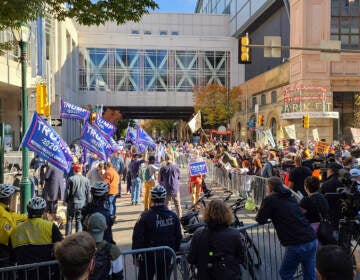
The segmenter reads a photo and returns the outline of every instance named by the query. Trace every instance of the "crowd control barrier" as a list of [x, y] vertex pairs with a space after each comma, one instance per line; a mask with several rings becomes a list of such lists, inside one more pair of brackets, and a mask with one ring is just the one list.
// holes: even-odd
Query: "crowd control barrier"
[[218, 186], [222, 186], [227, 189], [243, 197], [247, 197], [250, 195], [254, 197], [256, 206], [259, 206], [266, 195], [266, 183], [267, 179], [259, 176], [251, 175], [245, 175], [238, 172], [234, 170], [228, 170], [222, 167], [215, 166], [212, 162], [208, 162], [208, 171], [209, 169], [208, 177], [210, 181], [214, 184]]
[[[156, 247], [124, 251], [122, 253], [124, 266], [123, 271], [124, 279], [153, 279], [150, 274], [154, 275], [155, 279], [170, 279], [177, 280], [179, 271], [177, 267], [176, 254], [170, 247], [164, 246]], [[64, 280], [59, 270], [57, 261], [50, 261], [48, 262], [37, 263], [0, 268], [0, 280]], [[138, 278], [140, 273], [142, 278]]]

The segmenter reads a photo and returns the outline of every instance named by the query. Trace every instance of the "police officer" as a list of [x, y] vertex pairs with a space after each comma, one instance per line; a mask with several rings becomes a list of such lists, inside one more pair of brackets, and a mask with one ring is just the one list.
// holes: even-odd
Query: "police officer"
[[[179, 220], [176, 214], [168, 209], [165, 203], [166, 191], [164, 187], [160, 185], [158, 185], [151, 189], [151, 206], [149, 211], [143, 212], [134, 227], [132, 249], [147, 248], [161, 246], [168, 246], [177, 251], [179, 248], [182, 237]], [[139, 267], [139, 279], [153, 279], [154, 274], [157, 273], [157, 279], [166, 279], [164, 275], [170, 276], [170, 266], [171, 256], [165, 252], [159, 251], [156, 253], [150, 253], [139, 255], [136, 260]]]
[[23, 222], [27, 219], [26, 215], [16, 213], [11, 211], [9, 207], [10, 203], [12, 197], [15, 192], [15, 188], [13, 186], [5, 184], [0, 184], [0, 267], [9, 266], [9, 261], [10, 251], [8, 247], [9, 238], [12, 230], [19, 223]]
[[12, 249], [12, 255], [15, 260], [12, 260], [18, 264], [24, 264], [48, 261], [53, 259], [53, 249], [54, 243], [62, 240], [62, 236], [57, 226], [51, 221], [44, 220], [42, 217], [46, 208], [46, 201], [40, 197], [34, 197], [27, 203], [28, 220], [16, 226], [11, 233], [9, 245]]

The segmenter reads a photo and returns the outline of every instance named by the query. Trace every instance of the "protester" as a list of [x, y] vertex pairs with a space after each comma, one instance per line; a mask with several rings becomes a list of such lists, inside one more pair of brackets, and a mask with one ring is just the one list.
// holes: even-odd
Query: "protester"
[[142, 158], [141, 154], [133, 154], [133, 156], [131, 162], [130, 162], [128, 167], [130, 175], [131, 181], [131, 200], [132, 205], [136, 205], [139, 203], [141, 190], [141, 180], [139, 176], [139, 172], [141, 164], [145, 162]]
[[110, 209], [110, 214], [113, 220], [115, 220], [116, 212], [116, 196], [118, 195], [119, 189], [119, 184], [120, 178], [118, 173], [113, 167], [110, 161], [105, 164], [105, 173], [104, 173], [102, 178], [104, 182], [105, 182], [109, 185], [109, 189], [108, 196]]
[[202, 280], [215, 279], [242, 279], [240, 266], [245, 260], [246, 249], [244, 243], [244, 239], [241, 233], [236, 229], [229, 227], [233, 221], [233, 215], [231, 211], [222, 200], [212, 200], [205, 209], [204, 218], [206, 227], [198, 229], [195, 233], [192, 239], [188, 256], [188, 260], [190, 264], [194, 264], [198, 270], [198, 279]]
[[15, 188], [13, 186], [6, 184], [0, 184], [0, 267], [9, 266], [10, 262], [10, 248], [8, 247], [9, 239], [11, 233], [15, 226], [27, 220], [27, 216], [22, 214], [14, 213], [16, 212], [11, 211], [9, 207], [11, 199], [15, 192]]
[[275, 175], [273, 169], [274, 171], [274, 166], [276, 165], [275, 156], [274, 154], [270, 152], [268, 156], [268, 158], [266, 162], [263, 167], [261, 174], [261, 177], [268, 178], [269, 178]]
[[113, 219], [110, 213], [110, 209], [108, 197], [109, 186], [103, 181], [97, 181], [91, 189], [91, 193], [93, 198], [94, 199], [81, 210], [82, 216], [82, 223], [85, 230], [87, 230], [88, 226], [88, 220], [90, 216], [94, 213], [98, 212], [102, 214], [106, 219], [107, 227], [104, 233], [104, 240], [111, 243], [115, 243], [113, 240], [112, 231]]
[[107, 226], [105, 217], [101, 213], [96, 212], [89, 217], [88, 224], [88, 230], [90, 234], [94, 239], [96, 243], [95, 266], [93, 271], [89, 278], [90, 280], [95, 279], [104, 279], [119, 280], [123, 279], [123, 261], [120, 250], [117, 246], [104, 240], [104, 231], [106, 230]]
[[12, 231], [10, 235], [9, 245], [12, 249], [12, 262], [18, 264], [38, 263], [51, 260], [53, 259], [53, 244], [63, 239], [58, 227], [53, 222], [44, 220], [42, 217], [46, 208], [46, 201], [40, 197], [34, 197], [27, 203], [28, 220], [16, 226]]
[[254, 167], [254, 169], [253, 171], [254, 175], [259, 176], [261, 175], [262, 165], [261, 160], [262, 156], [262, 152], [261, 151], [257, 151], [254, 158], [253, 159], [252, 163]]
[[[190, 184], [191, 202], [193, 206], [199, 199], [201, 190], [202, 190], [202, 184], [203, 176], [201, 175], [197, 175], [191, 176], [190, 174]], [[192, 154], [190, 158], [190, 163], [193, 163], [202, 161], [199, 150], [195, 150]]]
[[300, 202], [300, 206], [305, 216], [311, 224], [311, 225], [316, 233], [318, 229], [319, 224], [322, 219], [329, 219], [329, 206], [327, 201], [323, 194], [319, 193], [320, 187], [320, 183], [319, 179], [313, 176], [308, 176], [310, 177], [305, 178], [304, 185], [305, 183], [305, 190], [309, 196], [303, 198]]
[[149, 210], [151, 201], [150, 190], [155, 186], [156, 174], [156, 173], [159, 169], [155, 164], [155, 158], [152, 154], [148, 159], [148, 163], [145, 167], [144, 176], [144, 203], [144, 211]]
[[300, 192], [302, 196], [307, 196], [307, 194], [304, 188], [304, 182], [305, 178], [312, 175], [312, 171], [307, 167], [306, 166], [302, 166], [302, 158], [299, 156], [295, 158], [295, 168], [293, 168], [290, 172], [289, 180], [290, 184], [289, 187], [298, 194]]
[[258, 213], [256, 217], [256, 221], [261, 224], [266, 224], [270, 218], [273, 223], [281, 244], [286, 248], [281, 267], [279, 272], [282, 279], [292, 279], [300, 263], [302, 263], [304, 279], [309, 280], [316, 280], [315, 265], [315, 261], [317, 246], [316, 234], [302, 213], [299, 205], [288, 189], [284, 187], [279, 177], [270, 177], [267, 182], [267, 190], [268, 196], [264, 198]]
[[48, 163], [47, 164], [45, 175], [45, 181], [43, 193], [43, 196], [46, 201], [46, 215], [47, 219], [51, 219], [53, 221], [58, 221], [57, 214], [58, 204], [58, 200], [61, 200], [63, 196], [62, 191], [64, 190], [65, 184], [64, 179], [64, 175], [63, 171]]
[[165, 187], [167, 193], [165, 202], [169, 208], [171, 200], [175, 206], [175, 210], [179, 218], [181, 217], [182, 213], [180, 195], [180, 182], [179, 184], [180, 176], [180, 171], [177, 165], [173, 164], [173, 159], [171, 155], [167, 154], [165, 156], [166, 161], [166, 165], [160, 168], [159, 175], [159, 184]]
[[337, 245], [327, 245], [321, 247], [317, 253], [316, 263], [316, 267], [319, 280], [350, 280], [354, 279], [354, 273], [353, 268], [352, 257], [345, 250], [345, 249]]
[[124, 162], [121, 151], [117, 151], [110, 157], [110, 161], [113, 166], [114, 169], [118, 172], [119, 178], [119, 184], [118, 189], [119, 187], [118, 197], [121, 197], [121, 180], [123, 176], [125, 168], [124, 163]]
[[59, 266], [65, 280], [79, 280], [88, 279], [91, 273], [94, 268], [95, 264], [96, 243], [89, 233], [85, 232], [78, 232], [78, 233], [67, 236], [64, 240], [55, 244], [54, 251], [55, 258], [59, 262]]
[[66, 224], [66, 235], [72, 234], [72, 226], [73, 220], [75, 217], [75, 224], [76, 232], [82, 231], [81, 214], [81, 210], [85, 205], [91, 201], [90, 188], [90, 181], [86, 177], [82, 175], [83, 167], [79, 164], [73, 165], [74, 175], [68, 178], [66, 191], [65, 192], [65, 197], [64, 201], [67, 203]]
[[91, 168], [88, 172], [86, 176], [89, 180], [92, 187], [96, 182], [101, 181], [102, 181], [102, 178], [105, 172], [104, 166], [104, 162], [99, 162], [96, 167]]
[[[169, 246], [176, 252], [179, 248], [182, 237], [179, 219], [174, 212], [170, 211], [166, 205], [165, 201], [166, 197], [166, 190], [163, 186], [157, 185], [151, 191], [151, 206], [149, 210], [142, 213], [135, 225], [132, 238], [132, 249], [137, 249], [161, 246]], [[170, 268], [171, 256], [167, 252], [159, 251], [156, 253], [149, 253], [137, 255], [135, 261], [139, 268], [139, 280], [148, 279], [152, 279], [157, 272], [156, 279], [169, 279], [164, 277], [165, 275], [170, 276]]]

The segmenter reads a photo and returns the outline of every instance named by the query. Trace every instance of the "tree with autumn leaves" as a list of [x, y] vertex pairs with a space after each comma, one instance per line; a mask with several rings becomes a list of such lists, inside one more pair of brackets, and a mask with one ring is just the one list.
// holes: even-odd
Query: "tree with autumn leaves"
[[241, 91], [240, 87], [232, 87], [227, 93], [227, 88], [223, 86], [216, 83], [212, 83], [202, 88], [196, 87], [195, 86], [193, 94], [194, 96], [194, 108], [196, 111], [200, 110], [202, 115], [202, 120], [205, 125], [215, 126], [216, 125], [226, 125], [229, 121], [234, 115], [234, 113], [238, 110], [240, 101]]

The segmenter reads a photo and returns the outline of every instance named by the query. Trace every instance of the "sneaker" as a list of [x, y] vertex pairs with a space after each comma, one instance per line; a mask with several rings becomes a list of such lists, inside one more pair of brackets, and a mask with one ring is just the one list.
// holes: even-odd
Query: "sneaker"
[[131, 204], [132, 206], [135, 205], [135, 202], [132, 202]]

